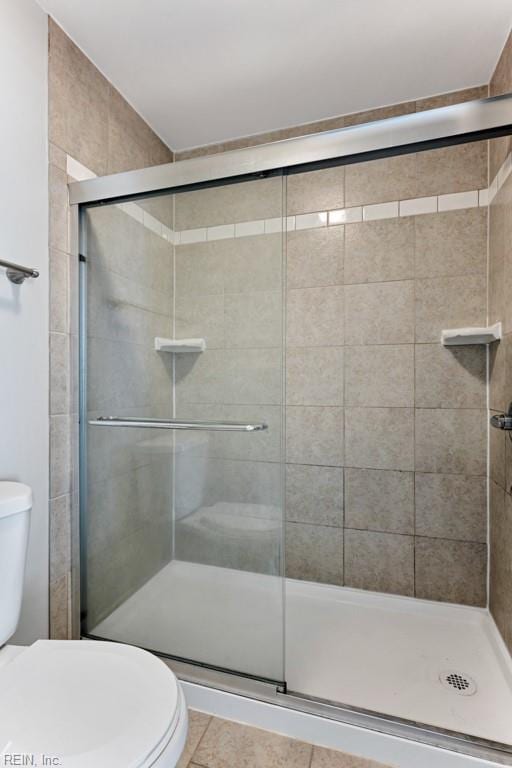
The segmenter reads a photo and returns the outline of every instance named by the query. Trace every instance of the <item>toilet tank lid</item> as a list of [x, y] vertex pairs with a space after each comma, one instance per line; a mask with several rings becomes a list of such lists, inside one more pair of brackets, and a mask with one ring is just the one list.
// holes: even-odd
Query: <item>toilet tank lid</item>
[[32, 505], [32, 491], [30, 487], [21, 483], [9, 481], [0, 481], [0, 518], [6, 517], [18, 513], [29, 510]]

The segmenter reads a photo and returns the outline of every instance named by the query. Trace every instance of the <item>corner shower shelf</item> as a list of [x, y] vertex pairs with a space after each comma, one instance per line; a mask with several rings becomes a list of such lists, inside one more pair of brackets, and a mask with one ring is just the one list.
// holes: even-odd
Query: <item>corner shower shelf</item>
[[204, 339], [200, 338], [184, 339], [178, 340], [159, 337], [155, 337], [154, 347], [156, 351], [174, 353], [174, 354], [195, 353], [200, 353], [206, 351], [206, 343]]
[[472, 327], [443, 330], [441, 334], [441, 343], [445, 346], [474, 345], [475, 344], [489, 344], [502, 338], [502, 330], [501, 321], [491, 326], [485, 327]]

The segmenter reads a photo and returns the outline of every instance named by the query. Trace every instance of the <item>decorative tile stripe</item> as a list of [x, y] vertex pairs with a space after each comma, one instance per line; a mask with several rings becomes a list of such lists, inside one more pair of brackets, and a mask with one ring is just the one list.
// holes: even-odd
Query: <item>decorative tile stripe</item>
[[[512, 172], [512, 154], [509, 153], [489, 187], [485, 189], [371, 204], [340, 209], [300, 214], [283, 218], [279, 217], [177, 231], [172, 230], [146, 211], [137, 203], [131, 202], [115, 204], [118, 208], [164, 239], [175, 245], [181, 245], [252, 236], [298, 230], [302, 230], [353, 223], [420, 215], [479, 207], [485, 207], [491, 204], [494, 198]], [[78, 181], [97, 177], [94, 173], [68, 155], [67, 160], [67, 174]]]

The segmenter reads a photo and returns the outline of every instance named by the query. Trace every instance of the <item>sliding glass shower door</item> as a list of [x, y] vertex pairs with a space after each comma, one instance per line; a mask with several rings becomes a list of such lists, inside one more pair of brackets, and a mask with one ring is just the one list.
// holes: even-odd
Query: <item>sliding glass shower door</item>
[[283, 189], [281, 176], [272, 177], [84, 208], [81, 217], [82, 267], [81, 390], [81, 486], [83, 631], [86, 635], [130, 643], [170, 656], [270, 681], [283, 682]]

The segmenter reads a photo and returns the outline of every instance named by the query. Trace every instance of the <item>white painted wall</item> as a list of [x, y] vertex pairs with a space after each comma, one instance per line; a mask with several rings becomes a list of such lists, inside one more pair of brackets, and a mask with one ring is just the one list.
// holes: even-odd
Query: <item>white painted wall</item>
[[22, 616], [14, 642], [29, 643], [48, 634], [48, 477], [49, 473], [48, 422], [48, 198], [47, 165], [47, 16], [33, 0], [0, 0], [0, 257], [39, 268], [42, 275], [36, 280], [28, 280], [21, 286], [15, 286], [6, 279], [4, 270], [0, 268], [0, 478], [23, 481], [33, 488], [34, 500]]

